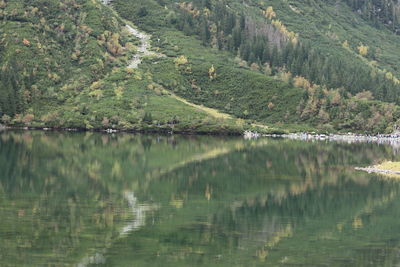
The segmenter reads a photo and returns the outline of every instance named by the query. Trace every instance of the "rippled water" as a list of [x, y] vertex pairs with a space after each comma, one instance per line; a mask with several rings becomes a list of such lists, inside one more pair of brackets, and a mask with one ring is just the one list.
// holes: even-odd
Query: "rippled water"
[[292, 140], [263, 139], [250, 141], [232, 137], [186, 136], [151, 136], [126, 134], [106, 135], [91, 133], [1, 132], [0, 138], [0, 266], [33, 265], [118, 266], [392, 266], [400, 263], [400, 182], [370, 174], [355, 171], [353, 167], [366, 165], [385, 160], [400, 160], [391, 147], [374, 144], [342, 144], [322, 142], [310, 143]]

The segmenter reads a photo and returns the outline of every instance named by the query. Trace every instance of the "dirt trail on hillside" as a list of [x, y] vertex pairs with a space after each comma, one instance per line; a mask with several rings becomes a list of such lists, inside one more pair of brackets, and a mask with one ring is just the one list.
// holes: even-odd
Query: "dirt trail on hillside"
[[154, 56], [157, 54], [149, 50], [151, 46], [150, 42], [151, 36], [147, 34], [136, 29], [129, 25], [126, 25], [127, 28], [130, 34], [135, 37], [139, 39], [141, 43], [139, 47], [138, 48], [137, 52], [134, 56], [130, 61], [128, 68], [132, 68], [134, 69], [138, 67], [142, 61], [142, 58], [146, 56]]
[[[158, 55], [154, 52], [150, 51], [151, 47], [150, 41], [152, 36], [148, 34], [137, 29], [133, 27], [128, 24], [125, 25], [127, 26], [125, 26], [130, 34], [134, 37], [139, 39], [140, 40], [140, 44], [138, 47], [137, 52], [129, 62], [128, 67], [129, 68], [136, 69], [141, 64], [143, 57], [148, 56], [154, 56]], [[102, 4], [103, 4], [113, 9], [111, 3], [112, 5], [112, 0], [101, 0]]]
[[[152, 36], [133, 27], [126, 23], [126, 27], [129, 33], [134, 37], [139, 39], [141, 43], [138, 47], [137, 52], [129, 62], [128, 68], [135, 69], [142, 63], [142, 59], [147, 56], [163, 56], [155, 52], [151, 51], [151, 45], [150, 41]], [[224, 119], [235, 119], [231, 115], [221, 112], [216, 109], [206, 107], [201, 105], [197, 105], [188, 101], [187, 100], [177, 96], [170, 92], [168, 92], [172, 97], [181, 102], [188, 105], [201, 110], [211, 116], [215, 118]], [[112, 9], [112, 0], [101, 0], [102, 3]], [[262, 128], [268, 128], [267, 126], [259, 124], [252, 124], [255, 126]]]

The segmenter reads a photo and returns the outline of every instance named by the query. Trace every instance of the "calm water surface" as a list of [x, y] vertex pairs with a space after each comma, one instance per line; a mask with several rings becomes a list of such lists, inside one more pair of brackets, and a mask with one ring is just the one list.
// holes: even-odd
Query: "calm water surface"
[[354, 171], [354, 166], [362, 166], [385, 160], [400, 160], [392, 147], [373, 144], [346, 144], [267, 139], [248, 141], [238, 138], [198, 136], [150, 136], [125, 134], [107, 135], [88, 133], [2, 132], [0, 136], [0, 266], [90, 266], [94, 265], [115, 266], [392, 266], [400, 263], [400, 181]]

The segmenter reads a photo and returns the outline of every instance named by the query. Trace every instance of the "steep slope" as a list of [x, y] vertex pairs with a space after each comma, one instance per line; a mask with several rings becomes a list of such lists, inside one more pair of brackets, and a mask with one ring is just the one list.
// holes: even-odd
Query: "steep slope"
[[130, 130], [156, 129], [160, 131], [168, 130], [208, 132], [241, 132], [242, 126], [237, 129], [235, 119], [222, 119], [181, 101], [156, 87], [151, 90], [151, 74], [136, 69], [144, 57], [157, 55], [150, 51], [150, 36], [138, 31], [119, 18], [117, 14], [99, 1], [85, 0], [46, 1], [38, 0], [23, 2], [12, 0], [0, 3], [0, 15], [2, 19], [0, 50], [1, 63], [0, 104], [0, 116], [3, 123], [18, 126], [91, 129], [114, 128]]
[[119, 36], [122, 29], [119, 19], [99, 3], [95, 1], [68, 0], [60, 1], [53, 0], [47, 1], [39, 0], [25, 1], [10, 0], [1, 2], [0, 7], [1, 28], [0, 53], [1, 70], [0, 93], [0, 114], [14, 115], [22, 112], [43, 100], [49, 105], [61, 105], [65, 99], [71, 96], [71, 91], [78, 91], [98, 79], [125, 60], [122, 56], [129, 52], [125, 46], [129, 41]]
[[[114, 5], [120, 15], [134, 22], [144, 29], [153, 33], [154, 39], [162, 52], [168, 56], [153, 72], [163, 86], [192, 101], [220, 109], [236, 116], [268, 123], [284, 124], [301, 122], [331, 130], [354, 130], [374, 132], [391, 131], [393, 125], [399, 117], [397, 105], [371, 100], [375, 97], [383, 100], [387, 98], [394, 99], [399, 92], [398, 81], [394, 75], [385, 70], [383, 66], [390, 66], [390, 61], [370, 62], [368, 58], [359, 54], [349, 44], [347, 48], [338, 40], [332, 40], [322, 27], [317, 27], [321, 22], [317, 20], [313, 22], [310, 15], [299, 18], [300, 9], [285, 1], [266, 1], [262, 3], [254, 1], [197, 1], [176, 3], [172, 1], [115, 0]], [[318, 3], [324, 10], [314, 10], [317, 2], [297, 1], [297, 5], [310, 10], [322, 17], [330, 15], [334, 6], [330, 1]], [[389, 47], [381, 53], [390, 56], [397, 48], [397, 37], [387, 29], [382, 33], [387, 39], [384, 44]], [[189, 68], [174, 74], [173, 61], [182, 55], [186, 57]], [[346, 38], [361, 35], [367, 40], [367, 32], [353, 27], [346, 21]], [[347, 19], [357, 19], [357, 15], [344, 2], [340, 4]], [[374, 35], [379, 31], [359, 17], [361, 26], [370, 28]], [[297, 20], [297, 28], [291, 28], [289, 23]], [[364, 91], [370, 88], [373, 94]], [[230, 53], [222, 53], [225, 49]], [[396, 55], [392, 58], [397, 62]]]
[[[313, 49], [321, 52], [332, 61], [327, 63], [333, 68], [337, 66], [343, 67], [350, 72], [341, 74], [352, 78], [353, 83], [348, 82], [342, 77], [333, 77], [325, 77], [327, 85], [334, 88], [343, 85], [349, 92], [356, 93], [363, 90], [370, 90], [377, 99], [398, 103], [399, 82], [390, 83], [394, 76], [399, 78], [400, 72], [400, 37], [394, 34], [377, 21], [373, 25], [348, 6], [347, 1], [264, 1], [263, 6], [256, 6], [261, 9], [271, 4], [276, 11], [276, 16], [289, 30], [299, 34], [301, 40], [307, 41]], [[380, 72], [385, 72], [381, 80], [374, 82], [374, 75], [378, 77]], [[307, 70], [300, 70], [308, 77]], [[328, 74], [336, 73], [328, 69]], [[324, 81], [319, 77], [318, 82], [322, 83]], [[386, 86], [380, 86], [383, 82]], [[325, 67], [321, 65], [317, 67]], [[372, 81], [372, 85], [368, 84]]]
[[377, 27], [381, 27], [381, 24], [385, 25], [388, 28], [393, 31], [397, 34], [400, 34], [400, 1], [396, 0], [380, 0], [376, 1], [372, 0], [348, 0], [346, 1], [353, 10], [358, 13], [362, 15], [362, 17], [371, 22]]
[[0, 115], [2, 123], [17, 126], [98, 129], [112, 128], [130, 130], [201, 132], [239, 132], [259, 124], [269, 125], [268, 131], [287, 129], [300, 130], [315, 128], [326, 131], [390, 132], [400, 117], [400, 83], [397, 78], [400, 74], [399, 38], [389, 21], [396, 24], [397, 12], [386, 16], [374, 12], [375, 20], [359, 11], [359, 6], [350, 1], [315, 1], [195, 0], [191, 2], [167, 0], [112, 0], [113, 10], [96, 0], [73, 0], [55, 1], [33, 0], [25, 2], [10, 0], [0, 2], [1, 30], [0, 54], [1, 58]]
[[209, 9], [205, 1], [194, 1], [193, 4], [182, 2], [174, 11], [180, 18], [171, 22], [179, 29], [189, 35], [197, 35], [202, 39], [203, 43], [239, 54], [241, 58], [251, 63], [263, 64], [268, 63], [274, 73], [283, 68], [293, 74], [302, 76], [314, 83], [331, 88], [337, 88], [344, 87], [347, 92], [354, 94], [367, 90], [371, 91], [376, 99], [391, 102], [399, 102], [400, 82], [397, 77], [399, 73], [400, 54], [398, 45], [400, 38], [384, 27], [380, 29], [372, 26], [357, 14], [343, 1], [249, 1], [241, 2], [232, 0], [219, 2], [208, 1]]

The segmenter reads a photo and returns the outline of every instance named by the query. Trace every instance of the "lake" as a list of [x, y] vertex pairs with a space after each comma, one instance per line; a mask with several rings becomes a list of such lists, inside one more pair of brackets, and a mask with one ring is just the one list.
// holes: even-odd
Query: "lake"
[[392, 266], [400, 263], [400, 181], [354, 170], [354, 166], [364, 166], [385, 160], [400, 160], [396, 149], [386, 145], [370, 144], [348, 144], [328, 142], [308, 142], [278, 139], [245, 140], [239, 137], [136, 135], [132, 134], [64, 133], [33, 131], [0, 131], [0, 266], [66, 266], [285, 266]]

